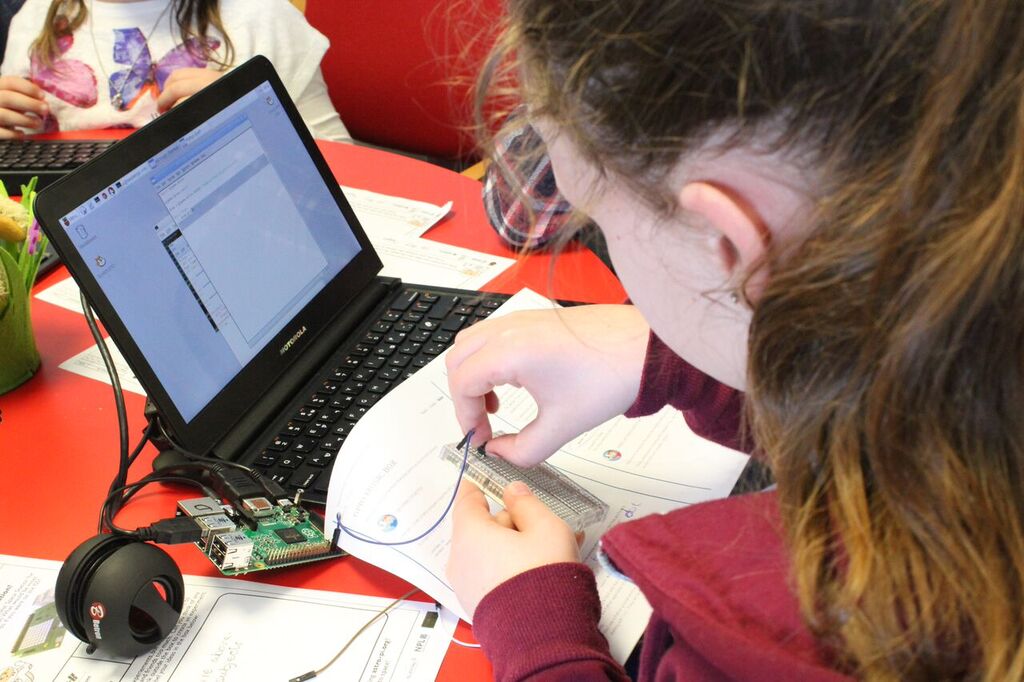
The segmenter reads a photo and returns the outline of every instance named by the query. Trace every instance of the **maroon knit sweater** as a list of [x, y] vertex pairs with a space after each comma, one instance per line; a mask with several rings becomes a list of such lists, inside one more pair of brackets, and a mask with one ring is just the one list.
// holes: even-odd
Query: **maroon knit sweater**
[[[611, 560], [636, 583], [654, 609], [644, 637], [639, 674], [640, 680], [773, 680], [830, 681], [848, 679], [831, 669], [827, 657], [800, 620], [796, 598], [787, 586], [787, 556], [782, 545], [775, 493], [758, 493], [714, 501], [617, 525], [602, 537], [602, 547]], [[484, 597], [474, 615], [474, 631], [492, 663], [496, 679], [585, 680], [628, 679], [623, 668], [611, 658], [606, 641], [598, 629], [600, 606], [593, 573], [584, 564], [566, 563], [539, 567], [510, 579]], [[626, 416], [650, 415], [669, 403], [682, 411], [694, 432], [728, 446], [737, 447], [742, 394], [715, 381], [673, 354], [656, 336], [651, 335], [640, 394]]]

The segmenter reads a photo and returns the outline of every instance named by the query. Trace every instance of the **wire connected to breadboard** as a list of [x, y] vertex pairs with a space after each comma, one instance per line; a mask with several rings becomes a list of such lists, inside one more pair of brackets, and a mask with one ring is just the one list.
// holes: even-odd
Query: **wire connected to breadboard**
[[452, 494], [445, 508], [434, 523], [422, 533], [410, 539], [390, 542], [377, 540], [365, 534], [345, 526], [342, 522], [340, 511], [335, 516], [336, 529], [360, 541], [381, 546], [399, 546], [414, 543], [431, 533], [440, 525], [451, 509], [457, 496], [468, 462], [470, 450], [470, 442], [476, 430], [472, 428], [456, 446], [456, 448], [464, 448], [462, 463]]

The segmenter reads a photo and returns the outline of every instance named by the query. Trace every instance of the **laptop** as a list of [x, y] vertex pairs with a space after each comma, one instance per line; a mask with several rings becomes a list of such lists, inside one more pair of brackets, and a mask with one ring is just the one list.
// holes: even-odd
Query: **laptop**
[[382, 264], [269, 61], [257, 56], [39, 193], [34, 210], [43, 229], [146, 391], [169, 441], [187, 452], [227, 459], [257, 468], [289, 490], [303, 490], [306, 502], [324, 503], [332, 463], [354, 423], [385, 394], [449, 346], [458, 330], [486, 317], [506, 299], [505, 295], [405, 284], [398, 279], [378, 276]]

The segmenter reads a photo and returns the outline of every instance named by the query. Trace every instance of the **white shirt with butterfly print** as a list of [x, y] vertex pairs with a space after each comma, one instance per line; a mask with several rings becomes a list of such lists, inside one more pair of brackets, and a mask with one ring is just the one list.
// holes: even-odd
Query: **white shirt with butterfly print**
[[[94, 12], [70, 37], [61, 40], [61, 55], [51, 68], [30, 57], [30, 46], [42, 29], [51, 0], [28, 0], [12, 21], [0, 74], [27, 77], [44, 90], [51, 114], [44, 123], [45, 131], [141, 126], [158, 116], [156, 100], [163, 82], [177, 68], [189, 67], [221, 69], [215, 62], [207, 63], [183, 46], [172, 9], [166, 11], [169, 0], [139, 0], [124, 2], [92, 1]], [[269, 57], [315, 138], [348, 141], [349, 136], [330, 100], [318, 65], [330, 44], [288, 0], [220, 0], [220, 15], [234, 47], [234, 63], [238, 65], [257, 53]], [[223, 57], [224, 38], [211, 27], [209, 38], [218, 57]], [[124, 103], [115, 107], [119, 93]]]

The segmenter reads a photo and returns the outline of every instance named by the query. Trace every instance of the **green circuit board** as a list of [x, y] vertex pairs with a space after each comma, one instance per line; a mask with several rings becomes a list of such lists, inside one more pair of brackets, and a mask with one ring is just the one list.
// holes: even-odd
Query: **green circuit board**
[[178, 502], [179, 512], [192, 517], [203, 530], [203, 537], [195, 544], [224, 575], [232, 576], [344, 556], [323, 533], [322, 518], [286, 500], [269, 501], [266, 497], [243, 500], [243, 509], [236, 509], [230, 505], [223, 505], [208, 497]]

